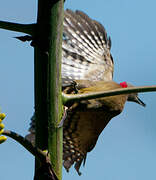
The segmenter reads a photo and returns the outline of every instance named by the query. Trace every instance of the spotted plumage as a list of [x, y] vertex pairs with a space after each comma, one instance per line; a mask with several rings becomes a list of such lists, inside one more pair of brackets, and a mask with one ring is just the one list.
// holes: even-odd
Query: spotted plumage
[[85, 14], [83, 12], [79, 11], [74, 12], [70, 10], [66, 10], [64, 20], [64, 34], [63, 43], [62, 47], [63, 47], [62, 70], [62, 77], [67, 81], [71, 79], [73, 80], [77, 80], [81, 79], [86, 80], [102, 80], [107, 81], [112, 80], [113, 74], [113, 59], [110, 53], [111, 43], [110, 37], [107, 37], [107, 34], [103, 26], [99, 23], [91, 19]]
[[[77, 91], [76, 93], [84, 93], [115, 89], [123, 87], [126, 88], [126, 82], [120, 84], [120, 85], [112, 81], [113, 77], [114, 66], [113, 59], [110, 52], [111, 46], [111, 39], [107, 35], [105, 28], [98, 22], [90, 18], [84, 13], [80, 11], [65, 10], [64, 24], [63, 43], [62, 74], [63, 88], [64, 92], [69, 93], [69, 94], [73, 93], [73, 86], [74, 85], [70, 86], [74, 80]], [[79, 169], [83, 160], [85, 164], [86, 154], [93, 149], [95, 145], [100, 134], [110, 120], [115, 116], [122, 112], [126, 100], [130, 100], [128, 95], [121, 95], [123, 96], [118, 96], [98, 99], [94, 100], [83, 101], [76, 103], [69, 107], [67, 117], [64, 124], [64, 151], [63, 155], [64, 165], [67, 171], [74, 164], [77, 171], [80, 175]], [[69, 85], [68, 89], [66, 86]], [[130, 99], [133, 101], [135, 99]], [[137, 97], [135, 94], [135, 98]]]
[[[71, 94], [82, 94], [94, 92], [107, 91], [117, 89], [122, 87], [125, 88], [131, 85], [124, 82], [119, 84], [113, 81], [113, 74], [114, 68], [113, 59], [110, 52], [111, 46], [111, 42], [110, 37], [108, 37], [104, 27], [96, 21], [91, 19], [84, 13], [80, 11], [76, 11], [66, 10], [64, 13], [64, 20], [63, 25], [64, 29], [63, 33], [62, 56], [62, 89], [64, 93]], [[82, 101], [68, 105], [67, 115], [63, 125], [63, 164], [67, 172], [73, 164], [79, 175], [81, 174], [79, 170], [82, 163], [85, 164], [87, 153], [91, 151], [95, 146], [100, 134], [112, 118], [121, 113], [127, 100], [139, 103], [144, 106], [145, 104], [138, 98], [137, 94], [132, 94], [128, 95], [121, 95], [115, 96]], [[32, 142], [32, 134], [35, 134], [34, 127], [34, 119], [33, 117], [30, 130], [31, 134], [27, 136]]]

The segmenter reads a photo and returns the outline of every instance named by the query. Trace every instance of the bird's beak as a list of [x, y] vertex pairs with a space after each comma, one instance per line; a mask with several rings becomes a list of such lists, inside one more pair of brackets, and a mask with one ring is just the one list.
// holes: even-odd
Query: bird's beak
[[147, 105], [140, 99], [138, 98], [140, 97], [136, 96], [135, 101], [137, 103], [143, 106], [144, 107]]

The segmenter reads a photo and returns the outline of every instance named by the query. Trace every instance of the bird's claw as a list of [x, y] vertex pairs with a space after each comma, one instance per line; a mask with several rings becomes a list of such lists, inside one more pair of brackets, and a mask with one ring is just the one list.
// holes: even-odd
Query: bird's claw
[[64, 106], [64, 112], [61, 120], [58, 126], [58, 128], [64, 127], [63, 126], [64, 122], [67, 117], [67, 113], [68, 107]]

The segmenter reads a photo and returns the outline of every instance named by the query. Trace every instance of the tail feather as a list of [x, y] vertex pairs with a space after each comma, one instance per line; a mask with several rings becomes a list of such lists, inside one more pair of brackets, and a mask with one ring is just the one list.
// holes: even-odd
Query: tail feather
[[110, 52], [111, 45], [111, 41], [106, 32], [104, 27], [99, 23], [93, 20], [83, 12], [79, 11], [74, 12], [68, 9], [65, 12], [65, 16], [63, 25], [64, 27], [63, 39], [63, 43], [62, 47], [63, 47], [62, 70], [62, 78], [66, 78], [76, 80], [80, 79], [87, 80], [106, 80], [104, 81], [112, 80], [113, 72], [113, 61]]
[[105, 28], [98, 22], [94, 20], [92, 20], [93, 23], [97, 31], [98, 35], [99, 38], [101, 42], [103, 47], [105, 47], [105, 46], [109, 49], [111, 49], [111, 45], [110, 41], [111, 41], [110, 37], [107, 37], [107, 34]]
[[94, 25], [89, 17], [88, 16], [88, 21], [84, 21], [84, 19], [78, 14], [75, 13], [70, 10], [67, 10], [67, 12], [65, 15], [65, 22], [67, 23], [67, 27], [64, 29], [66, 33], [67, 31], [68, 33], [68, 35], [74, 44], [75, 44], [76, 48], [81, 49], [81, 54], [82, 52], [86, 53], [83, 55], [89, 55], [91, 56], [94, 63], [96, 62], [96, 61], [101, 63], [101, 57], [103, 54], [103, 46], [100, 47], [98, 43], [101, 41], [97, 41], [98, 33], [95, 34], [96, 30]]
[[[113, 76], [113, 60], [111, 54], [110, 55], [111, 41], [107, 34], [105, 28], [101, 24], [94, 20], [93, 20], [83, 12], [79, 11], [74, 12], [70, 10], [66, 10], [64, 14], [65, 15], [64, 20], [63, 26], [64, 28], [63, 32], [62, 55], [62, 90], [66, 93], [71, 93], [75, 92], [74, 80], [104, 81], [111, 81]], [[79, 170], [82, 162], [85, 161], [87, 152], [90, 151], [90, 147], [92, 149], [95, 144], [97, 140], [96, 138], [87, 145], [87, 149], [83, 140], [83, 136], [80, 135], [82, 131], [78, 129], [84, 126], [84, 121], [83, 120], [86, 116], [82, 117], [82, 124], [78, 115], [71, 108], [71, 116], [69, 111], [68, 116], [65, 125], [64, 123], [63, 142], [63, 153], [64, 167], [66, 168], [67, 172], [71, 166], [75, 163], [75, 168], [80, 176]], [[35, 142], [35, 114], [31, 119], [31, 126], [29, 130], [30, 134], [25, 137], [33, 143]], [[85, 128], [89, 128], [87, 124]], [[81, 104], [82, 109], [84, 104]], [[78, 122], [79, 123], [78, 127], [76, 127]], [[76, 139], [73, 139], [75, 135]], [[72, 83], [73, 87], [71, 88]]]
[[89, 37], [93, 43], [93, 45], [97, 47], [97, 48], [101, 48], [102, 52], [103, 50], [103, 48], [107, 41], [107, 36], [106, 32], [104, 28], [102, 30], [102, 34], [100, 37], [98, 30], [95, 25], [94, 22], [94, 20], [90, 19], [89, 16], [88, 16], [84, 13], [80, 11], [77, 10], [76, 12], [77, 16], [78, 14], [80, 18], [81, 17], [80, 19], [84, 19], [83, 20], [88, 27], [88, 31], [86, 32], [90, 35]]
[[[95, 36], [92, 34], [92, 30], [88, 22], [91, 22], [90, 18], [88, 16], [89, 21], [87, 22], [85, 18], [84, 20], [85, 15], [84, 13], [84, 17], [81, 18], [81, 15], [80, 17], [78, 12], [79, 12], [81, 11], [76, 11], [75, 13], [70, 10], [67, 10], [68, 14], [70, 14], [72, 18], [73, 17], [74, 17], [75, 21], [76, 22], [72, 21], [74, 19], [71, 19], [72, 22], [75, 27], [75, 29], [82, 39], [83, 42], [86, 42], [87, 46], [89, 46], [92, 50], [93, 51], [96, 53], [97, 53], [97, 49], [99, 48], [96, 42]], [[91, 27], [93, 28], [95, 27], [93, 26]]]

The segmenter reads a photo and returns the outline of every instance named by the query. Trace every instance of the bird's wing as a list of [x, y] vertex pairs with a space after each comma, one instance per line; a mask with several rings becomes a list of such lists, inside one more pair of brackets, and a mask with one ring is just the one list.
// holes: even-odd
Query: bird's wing
[[90, 18], [84, 13], [80, 11], [74, 12], [70, 10], [66, 10], [64, 14], [63, 33], [63, 42], [62, 49], [63, 47], [62, 70], [62, 75], [63, 83], [68, 83], [68, 80], [79, 80], [79, 79], [95, 81], [100, 80], [108, 81], [112, 80], [113, 74], [113, 59], [110, 52], [111, 45], [111, 41], [102, 25], [96, 21]]
[[[67, 118], [64, 122], [63, 129], [64, 133], [63, 134], [63, 164], [66, 170], [69, 171], [70, 167], [74, 164], [76, 166], [74, 166], [80, 176], [80, 174], [79, 169], [81, 165], [81, 163], [85, 164], [87, 153], [93, 149], [101, 132], [107, 124], [111, 118], [108, 114], [108, 113], [103, 111], [103, 110], [91, 108], [90, 110], [86, 111], [84, 111], [85, 107], [86, 104], [82, 104], [77, 106], [75, 104], [73, 105], [77, 107], [72, 107], [72, 109], [69, 109], [67, 113]], [[103, 118], [103, 117], [105, 116], [105, 122]]]
[[[69, 171], [70, 167], [74, 164], [75, 169], [77, 170], [78, 174], [80, 174], [79, 169], [82, 162], [86, 160], [87, 153], [91, 151], [95, 146], [99, 136], [102, 131], [113, 117], [119, 114], [123, 110], [124, 104], [128, 98], [124, 95], [117, 95], [119, 96], [108, 97], [97, 99], [86, 100], [78, 102], [74, 102], [71, 106], [70, 104], [67, 111], [66, 118], [63, 125], [63, 164], [66, 170]], [[66, 88], [64, 92], [68, 94], [76, 93], [76, 88], [79, 94], [83, 94], [91, 92], [98, 92], [106, 90], [116, 89], [120, 88], [120, 85], [112, 81], [101, 81], [95, 82], [97, 81], [80, 80], [76, 80], [75, 84]]]

